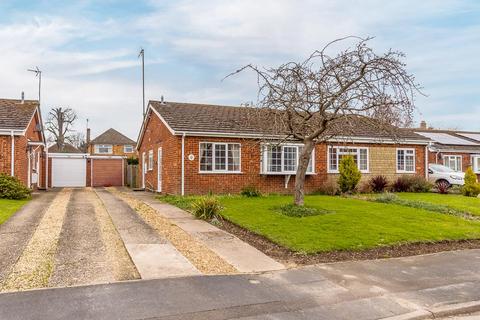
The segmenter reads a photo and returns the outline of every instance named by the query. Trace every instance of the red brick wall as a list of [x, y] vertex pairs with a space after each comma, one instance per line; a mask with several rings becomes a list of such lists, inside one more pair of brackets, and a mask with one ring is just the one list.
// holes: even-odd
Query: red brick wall
[[[162, 171], [162, 192], [170, 194], [176, 194], [180, 193], [181, 161], [181, 137], [173, 136], [156, 115], [152, 113], [147, 120], [146, 129], [140, 146], [138, 151], [139, 163], [139, 181], [138, 185], [141, 186], [142, 172], [144, 164], [143, 160], [148, 161], [148, 154], [149, 150], [153, 150], [154, 160], [153, 170], [147, 171], [145, 175], [145, 187], [150, 190], [157, 190], [158, 147], [162, 147], [163, 152]], [[145, 152], [145, 159], [142, 158], [142, 152]]]

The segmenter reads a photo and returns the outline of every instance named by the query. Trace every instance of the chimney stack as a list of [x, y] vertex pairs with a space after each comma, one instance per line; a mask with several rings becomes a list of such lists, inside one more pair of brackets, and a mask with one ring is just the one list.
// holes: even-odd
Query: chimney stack
[[427, 125], [426, 121], [422, 120], [420, 123], [420, 129], [424, 129], [425, 130], [427, 129]]
[[25, 100], [25, 96], [23, 90], [21, 93], [21, 104], [23, 104]]
[[87, 128], [86, 137], [86, 142], [88, 146], [90, 143], [90, 128]]

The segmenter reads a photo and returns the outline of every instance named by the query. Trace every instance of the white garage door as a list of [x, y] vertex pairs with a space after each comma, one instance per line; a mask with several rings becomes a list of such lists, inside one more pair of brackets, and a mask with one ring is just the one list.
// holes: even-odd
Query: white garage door
[[86, 159], [70, 158], [52, 158], [52, 187], [86, 187]]

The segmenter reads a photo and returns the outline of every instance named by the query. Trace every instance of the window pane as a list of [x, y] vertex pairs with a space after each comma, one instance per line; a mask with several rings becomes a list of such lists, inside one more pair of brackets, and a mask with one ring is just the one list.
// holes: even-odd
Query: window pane
[[236, 144], [229, 144], [228, 147], [228, 171], [240, 171], [240, 145]]
[[284, 171], [296, 171], [297, 165], [297, 147], [295, 147], [285, 146], [284, 148], [283, 146], [284, 162]]
[[337, 148], [330, 148], [330, 157], [329, 161], [330, 165], [330, 170], [336, 170], [338, 169], [337, 164]]
[[360, 156], [360, 160], [358, 165], [359, 169], [360, 170], [367, 171], [368, 169], [368, 154], [367, 149], [361, 149], [359, 150]]
[[461, 172], [462, 170], [462, 158], [460, 155], [458, 158], [457, 156], [456, 171], [457, 171]]
[[213, 161], [213, 157], [212, 144], [210, 143], [204, 143], [200, 144], [200, 170], [203, 171], [212, 171], [213, 169], [213, 165], [212, 167]]
[[281, 157], [281, 147], [279, 146], [269, 146], [267, 152], [267, 171], [270, 172], [281, 172], [282, 170]]
[[226, 145], [219, 144], [215, 144], [215, 149], [214, 147], [215, 153], [215, 170], [226, 170]]
[[404, 150], [397, 150], [397, 170], [402, 171], [406, 170], [405, 169], [405, 155]]
[[414, 172], [415, 170], [414, 156], [412, 153], [414, 152], [412, 151], [413, 152], [408, 152], [406, 156], [405, 157], [405, 171], [410, 172]]

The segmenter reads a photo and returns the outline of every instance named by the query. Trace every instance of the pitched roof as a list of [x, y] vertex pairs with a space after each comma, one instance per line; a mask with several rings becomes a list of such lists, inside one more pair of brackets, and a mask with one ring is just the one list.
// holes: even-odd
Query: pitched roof
[[0, 129], [17, 130], [22, 130], [26, 128], [30, 122], [35, 111], [39, 105], [38, 101], [34, 100], [24, 100], [24, 101], [12, 99], [0, 99]]
[[[259, 121], [248, 121], [251, 117], [253, 108], [204, 104], [170, 102], [150, 101], [149, 105], [156, 110], [172, 129], [173, 131], [186, 132], [217, 133], [237, 134], [260, 135], [266, 133], [265, 122]], [[393, 131], [396, 137], [401, 139], [424, 140], [429, 140], [424, 137], [416, 134], [409, 130], [401, 129], [391, 126], [389, 132], [383, 132], [373, 125], [371, 120], [363, 118], [358, 118], [354, 120], [355, 125], [342, 125], [339, 121], [335, 127], [340, 131], [338, 135], [375, 138], [390, 138]], [[351, 119], [345, 119], [345, 121], [351, 121]]]
[[58, 145], [56, 144], [54, 144], [48, 148], [48, 152], [51, 153], [83, 153], [83, 152], [74, 146], [68, 143], [65, 143], [63, 149], [64, 150], [59, 150]]
[[109, 129], [98, 136], [89, 143], [94, 144], [102, 144], [123, 145], [134, 145], [137, 143], [111, 127], [110, 129]]
[[429, 138], [433, 141], [433, 146], [441, 151], [446, 150], [474, 152], [480, 152], [480, 140], [474, 139], [477, 135], [480, 136], [480, 132], [463, 131], [440, 129], [413, 129], [414, 132]]

